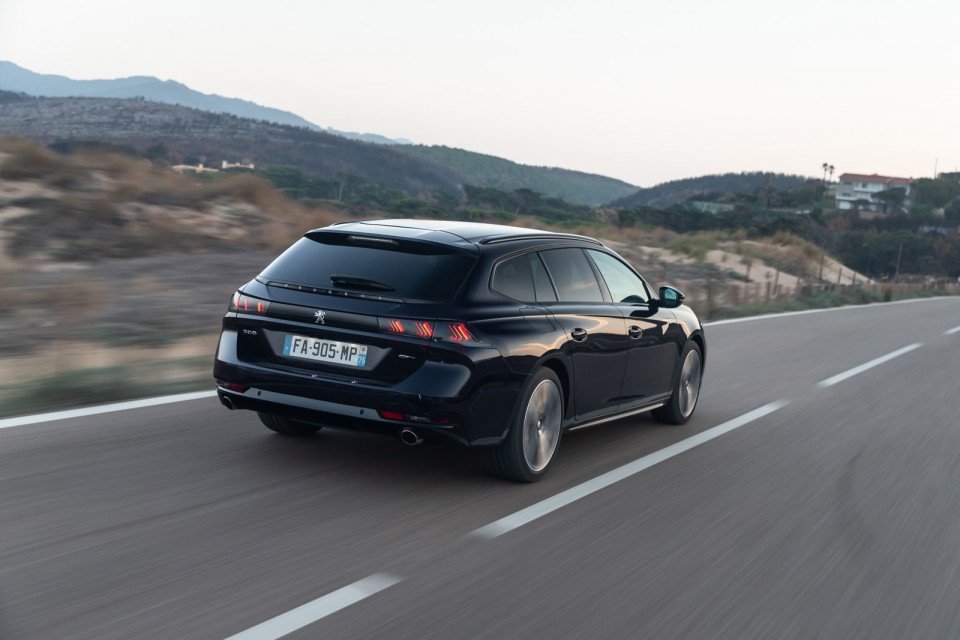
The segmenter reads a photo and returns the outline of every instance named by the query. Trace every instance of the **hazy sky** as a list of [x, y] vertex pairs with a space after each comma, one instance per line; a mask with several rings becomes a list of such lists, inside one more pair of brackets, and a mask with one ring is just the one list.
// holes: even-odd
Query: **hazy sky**
[[241, 98], [294, 112], [320, 125], [465, 148], [530, 164], [556, 166], [604, 174], [646, 187], [665, 180], [726, 171], [765, 170], [817, 175], [824, 160], [842, 171], [918, 177], [960, 166], [960, 0], [858, 1], [689, 0], [685, 2], [597, 0], [490, 0], [468, 3], [451, 0], [256, 1], [242, 0], [0, 0], [0, 57], [35, 71], [86, 79], [146, 75], [178, 80], [200, 91]]

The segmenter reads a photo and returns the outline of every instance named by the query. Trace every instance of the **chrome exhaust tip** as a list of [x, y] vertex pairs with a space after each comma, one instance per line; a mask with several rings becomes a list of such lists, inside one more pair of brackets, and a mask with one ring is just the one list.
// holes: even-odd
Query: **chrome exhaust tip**
[[400, 431], [400, 438], [403, 443], [410, 446], [420, 445], [424, 441], [414, 430], [406, 428]]
[[230, 410], [234, 410], [235, 406], [230, 398], [224, 395], [220, 397], [221, 404], [225, 407]]

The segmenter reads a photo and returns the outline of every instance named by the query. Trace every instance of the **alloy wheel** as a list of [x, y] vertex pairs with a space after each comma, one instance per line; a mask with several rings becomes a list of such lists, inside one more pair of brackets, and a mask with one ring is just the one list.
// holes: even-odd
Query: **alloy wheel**
[[562, 410], [560, 391], [552, 380], [543, 380], [531, 393], [524, 416], [522, 436], [524, 458], [529, 469], [535, 472], [541, 471], [548, 465], [556, 450], [560, 435]]

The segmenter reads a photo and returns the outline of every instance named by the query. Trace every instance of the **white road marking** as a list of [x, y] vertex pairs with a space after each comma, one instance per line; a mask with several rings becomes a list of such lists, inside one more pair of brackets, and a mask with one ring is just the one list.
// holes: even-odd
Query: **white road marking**
[[87, 416], [148, 407], [212, 397], [216, 396], [215, 390], [198, 392], [150, 398], [110, 404], [49, 413], [16, 417], [0, 420], [0, 429]]
[[401, 578], [385, 574], [376, 574], [344, 587], [228, 638], [226, 640], [275, 640], [291, 633], [369, 597], [400, 582]]
[[914, 350], [923, 346], [923, 343], [915, 343], [880, 357], [858, 366], [831, 377], [821, 381], [817, 385], [818, 388], [827, 388], [847, 379]]
[[951, 335], [960, 332], [960, 325], [949, 330], [945, 331], [943, 335]]
[[790, 312], [766, 314], [721, 320], [703, 323], [704, 327], [711, 327], [760, 320], [781, 318], [819, 313], [877, 308], [895, 305], [952, 299], [956, 300], [958, 296], [935, 296], [937, 297], [921, 298], [857, 305], [848, 305], [837, 307], [821, 308]]
[[475, 530], [469, 535], [491, 539], [529, 523], [578, 500], [696, 447], [772, 413], [787, 405], [788, 401], [777, 401], [761, 407], [624, 465]]

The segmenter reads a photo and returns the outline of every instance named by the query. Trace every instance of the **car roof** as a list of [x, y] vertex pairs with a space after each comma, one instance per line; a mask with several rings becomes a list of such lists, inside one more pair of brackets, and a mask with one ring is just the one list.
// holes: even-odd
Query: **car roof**
[[338, 223], [321, 229], [314, 230], [310, 233], [330, 231], [341, 233], [360, 233], [384, 237], [402, 238], [454, 245], [462, 245], [464, 241], [471, 244], [484, 244], [529, 239], [573, 239], [598, 244], [602, 244], [595, 239], [580, 235], [560, 233], [512, 226], [473, 222], [438, 220], [402, 219], [354, 221]]

